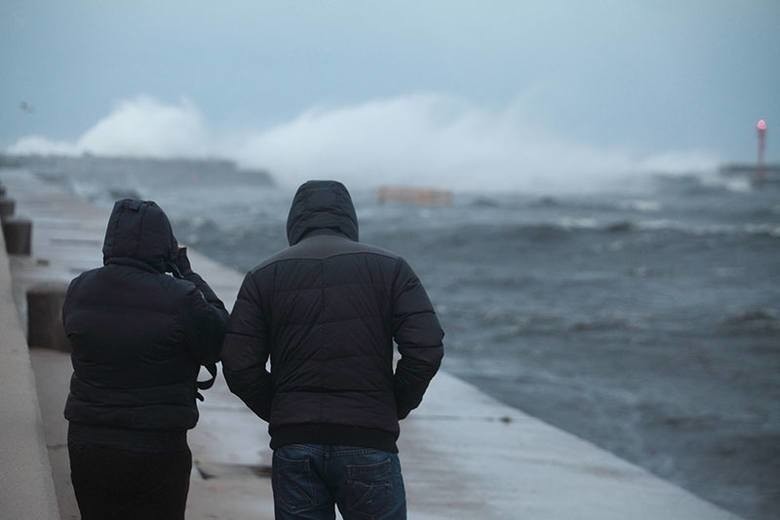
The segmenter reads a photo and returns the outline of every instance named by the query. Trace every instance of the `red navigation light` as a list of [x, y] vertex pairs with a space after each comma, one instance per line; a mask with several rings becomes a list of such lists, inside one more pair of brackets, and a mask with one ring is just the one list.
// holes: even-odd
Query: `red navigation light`
[[758, 121], [756, 125], [757, 130], [762, 131], [766, 131], [767, 127], [767, 124], [765, 120], [762, 119]]

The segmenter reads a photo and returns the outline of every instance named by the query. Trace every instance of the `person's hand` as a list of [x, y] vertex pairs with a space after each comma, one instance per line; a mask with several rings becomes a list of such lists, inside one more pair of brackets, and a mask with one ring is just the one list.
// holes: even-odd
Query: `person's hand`
[[175, 263], [181, 274], [184, 274], [192, 272], [189, 260], [187, 256], [187, 247], [179, 247], [179, 248], [176, 254]]

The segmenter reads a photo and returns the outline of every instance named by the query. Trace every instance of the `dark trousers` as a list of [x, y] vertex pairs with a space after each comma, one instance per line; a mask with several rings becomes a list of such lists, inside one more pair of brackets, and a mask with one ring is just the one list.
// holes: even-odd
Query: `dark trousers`
[[77, 501], [83, 520], [184, 520], [192, 459], [190, 450], [158, 453], [144, 453], [84, 444], [69, 444], [71, 476]]
[[273, 457], [272, 481], [275, 507], [275, 519], [280, 520], [331, 520], [335, 518], [334, 505], [337, 505], [344, 520], [363, 519], [390, 520], [406, 520], [405, 492], [400, 464], [397, 454], [366, 448], [309, 444], [291, 444], [275, 450]]

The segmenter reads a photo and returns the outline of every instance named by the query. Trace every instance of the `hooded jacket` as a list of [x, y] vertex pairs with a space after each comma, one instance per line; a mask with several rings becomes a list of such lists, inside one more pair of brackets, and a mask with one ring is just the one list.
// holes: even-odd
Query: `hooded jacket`
[[[294, 197], [287, 223], [289, 247], [247, 273], [230, 318], [222, 353], [224, 375], [231, 391], [240, 397], [259, 417], [269, 422], [272, 449], [291, 443], [313, 443], [361, 446], [396, 452], [400, 420], [418, 406], [429, 383], [439, 367], [443, 354], [443, 333], [429, 299], [417, 276], [402, 258], [390, 252], [358, 242], [358, 223], [351, 197], [343, 184], [331, 181], [310, 181], [301, 186]], [[393, 341], [402, 356], [393, 371]], [[272, 370], [265, 370], [269, 356]]]
[[[103, 249], [104, 266], [81, 274], [70, 283], [63, 307], [63, 324], [72, 347], [73, 374], [64, 415], [83, 437], [100, 437], [102, 432], [182, 432], [194, 426], [198, 420], [196, 378], [201, 365], [213, 364], [218, 358], [228, 316], [223, 304], [205, 282], [184, 263], [182, 272], [176, 267], [177, 243], [166, 215], [154, 202], [126, 199], [116, 202], [108, 223]], [[137, 434], [118, 436], [129, 441], [139, 438]], [[165, 273], [175, 271], [176, 277]]]

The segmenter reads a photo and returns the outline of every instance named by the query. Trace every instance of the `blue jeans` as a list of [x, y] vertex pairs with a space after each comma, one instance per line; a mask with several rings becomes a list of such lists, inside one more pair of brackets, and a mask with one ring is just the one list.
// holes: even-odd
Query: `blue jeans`
[[405, 492], [398, 454], [367, 448], [310, 444], [290, 444], [275, 450], [273, 456], [272, 481], [276, 520], [300, 519], [305, 520], [331, 520], [335, 518], [334, 504], [338, 506], [344, 520], [406, 520]]

